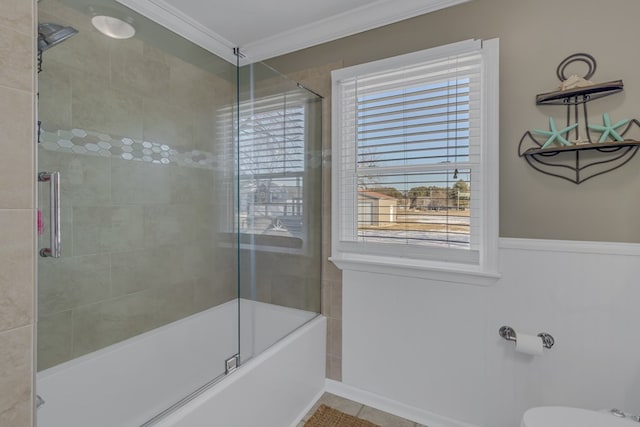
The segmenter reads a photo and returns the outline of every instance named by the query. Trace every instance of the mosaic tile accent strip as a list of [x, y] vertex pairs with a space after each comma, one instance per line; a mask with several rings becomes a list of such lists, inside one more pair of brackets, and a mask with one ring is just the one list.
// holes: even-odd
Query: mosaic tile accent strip
[[219, 164], [213, 153], [197, 150], [181, 152], [172, 148], [168, 145], [134, 139], [126, 137], [113, 137], [107, 134], [79, 129], [53, 131], [41, 130], [40, 135], [40, 147], [52, 151], [82, 154], [87, 155], [118, 158], [126, 160], [146, 162], [163, 165], [171, 165], [169, 164], [207, 169], [215, 169]]

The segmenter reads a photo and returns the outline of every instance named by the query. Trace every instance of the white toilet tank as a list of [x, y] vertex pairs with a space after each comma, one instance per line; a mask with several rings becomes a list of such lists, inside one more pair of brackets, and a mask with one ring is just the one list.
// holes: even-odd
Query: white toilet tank
[[600, 412], [576, 408], [556, 406], [558, 407], [538, 407], [527, 410], [522, 418], [521, 427], [629, 427], [633, 426], [640, 427], [640, 423], [632, 420], [618, 417], [606, 412]]

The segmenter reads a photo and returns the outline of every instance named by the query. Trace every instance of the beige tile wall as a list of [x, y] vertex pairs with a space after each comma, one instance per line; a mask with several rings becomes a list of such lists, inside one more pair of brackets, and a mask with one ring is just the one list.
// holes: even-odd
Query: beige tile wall
[[[70, 148], [53, 149], [40, 147], [38, 154], [40, 170], [61, 171], [63, 255], [61, 259], [39, 259], [38, 371], [47, 368], [232, 299], [236, 297], [235, 251], [222, 248], [216, 242], [227, 203], [223, 170], [172, 164], [167, 165], [74, 153]], [[47, 135], [58, 135], [76, 142], [72, 129], [104, 133], [115, 139], [127, 138], [167, 145], [181, 152], [200, 150], [215, 153], [215, 109], [233, 102], [233, 66], [228, 66], [229, 75], [217, 75], [137, 39], [113, 40], [98, 33], [90, 24], [86, 15], [55, 0], [39, 3], [39, 20], [74, 26], [80, 33], [43, 53], [43, 70], [38, 76], [40, 97], [39, 118]], [[41, 191], [39, 205], [47, 222], [48, 193]], [[46, 230], [39, 238], [41, 247], [49, 244]]]
[[34, 132], [34, 63], [33, 59], [35, 0], [0, 0], [0, 141], [5, 155], [0, 158], [0, 232], [2, 236], [0, 250], [0, 426], [27, 427], [32, 425], [32, 395], [34, 299], [34, 185], [35, 165], [33, 148]]
[[328, 318], [327, 331], [327, 357], [326, 374], [329, 379], [340, 381], [342, 376], [341, 366], [342, 344], [342, 272], [338, 269], [328, 259], [331, 253], [331, 115], [330, 111], [331, 103], [331, 70], [342, 68], [342, 61], [340, 61], [289, 74], [288, 77], [301, 83], [305, 86], [324, 97], [323, 110], [322, 148], [323, 152], [322, 205], [322, 313]]

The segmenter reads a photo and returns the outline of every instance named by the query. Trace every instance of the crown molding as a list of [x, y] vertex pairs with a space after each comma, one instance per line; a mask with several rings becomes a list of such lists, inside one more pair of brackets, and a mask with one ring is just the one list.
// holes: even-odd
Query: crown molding
[[182, 12], [178, 9], [162, 0], [115, 0], [118, 2], [151, 20], [165, 27], [179, 35], [235, 65], [237, 59], [233, 53], [233, 49], [236, 45], [219, 34], [201, 24]]
[[247, 56], [241, 63], [251, 63], [264, 60], [369, 30], [386, 25], [467, 2], [472, 0], [379, 0], [367, 5], [363, 6], [302, 26], [260, 40], [241, 47], [241, 51]]
[[[293, 28], [275, 35], [252, 42], [240, 47], [242, 52], [246, 57], [240, 60], [241, 65], [250, 64], [323, 43], [424, 14], [473, 0], [378, 0], [372, 3], [305, 25]], [[236, 45], [211, 29], [206, 27], [163, 0], [116, 0], [120, 3], [230, 62], [236, 65], [236, 58], [232, 50]]]

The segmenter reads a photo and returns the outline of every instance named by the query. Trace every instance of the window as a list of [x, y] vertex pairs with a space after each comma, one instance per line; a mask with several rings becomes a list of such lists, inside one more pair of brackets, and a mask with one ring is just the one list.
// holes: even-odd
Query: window
[[497, 274], [498, 104], [498, 40], [484, 41], [468, 41], [333, 71], [333, 238], [332, 259], [339, 267], [360, 268], [364, 265], [397, 266], [409, 271], [450, 271], [494, 278]]
[[305, 189], [305, 168], [307, 131], [306, 120], [307, 101], [294, 93], [257, 99], [240, 106], [238, 125], [238, 138], [236, 150], [239, 164], [238, 190], [239, 228], [241, 235], [241, 244], [272, 251], [287, 252], [299, 252], [304, 250], [307, 218], [304, 211]]
[[[237, 110], [230, 106], [219, 109], [217, 125], [220, 139], [227, 141], [221, 153], [221, 170], [230, 190], [227, 195], [228, 207], [221, 224], [222, 229], [227, 233], [239, 232], [240, 247], [274, 252], [301, 253], [307, 250], [307, 230], [313, 217], [306, 208], [312, 195], [306, 190], [316, 173], [313, 166], [309, 164], [313, 142], [312, 134], [317, 106], [306, 95], [291, 91], [278, 94], [256, 98], [241, 102]], [[238, 114], [237, 128], [233, 124], [234, 114]]]

